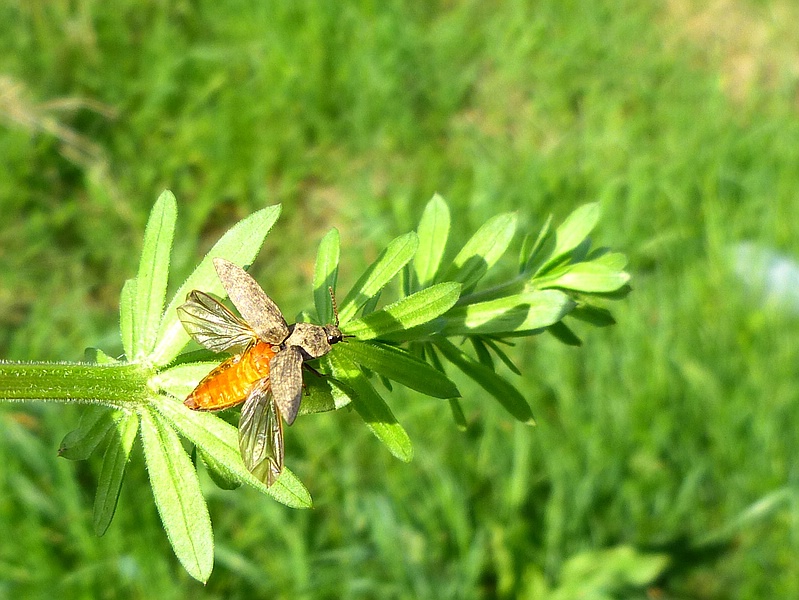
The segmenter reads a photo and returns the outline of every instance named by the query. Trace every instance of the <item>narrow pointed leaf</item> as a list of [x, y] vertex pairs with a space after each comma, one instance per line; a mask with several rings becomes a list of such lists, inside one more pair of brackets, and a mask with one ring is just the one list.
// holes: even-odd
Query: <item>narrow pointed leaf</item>
[[224, 234], [179, 289], [168, 305], [159, 331], [157, 345], [148, 360], [154, 365], [167, 365], [188, 342], [189, 338], [178, 318], [176, 307], [184, 303], [189, 290], [197, 289], [223, 297], [226, 295], [213, 266], [213, 258], [222, 257], [238, 265], [250, 264], [259, 251], [264, 240], [280, 213], [280, 206], [276, 205], [258, 211], [239, 222]]
[[95, 497], [93, 513], [93, 527], [96, 535], [101, 536], [106, 532], [115, 512], [120, 491], [130, 453], [138, 431], [139, 419], [135, 413], [129, 413], [117, 421], [105, 452], [98, 482], [97, 492]]
[[606, 252], [589, 260], [590, 262], [602, 265], [613, 271], [623, 271], [628, 262], [626, 255], [618, 252]]
[[597, 327], [604, 327], [616, 324], [616, 321], [608, 309], [587, 304], [576, 307], [570, 314], [570, 317], [589, 323]]
[[468, 424], [459, 399], [457, 398], [450, 398], [448, 401], [453, 418], [458, 429], [462, 431], [466, 431], [468, 427]]
[[343, 328], [347, 334], [351, 334], [362, 340], [376, 338], [423, 324], [443, 314], [452, 307], [459, 298], [461, 286], [457, 283], [451, 282], [444, 282], [424, 289], [385, 307], [381, 310], [369, 314], [362, 318], [350, 322]]
[[85, 460], [91, 455], [106, 437], [115, 424], [116, 419], [120, 418], [122, 412], [102, 406], [88, 406], [81, 415], [78, 428], [68, 433], [61, 442], [58, 452], [59, 456], [72, 460]]
[[562, 322], [558, 322], [547, 328], [550, 334], [563, 343], [567, 345], [578, 347], [582, 345], [582, 342], [578, 336], [566, 325]]
[[574, 306], [574, 302], [564, 293], [557, 290], [535, 290], [484, 302], [456, 307], [446, 314], [447, 324], [442, 331], [443, 335], [493, 334], [498, 335], [539, 329], [550, 325], [562, 319]]
[[375, 372], [410, 388], [430, 396], [440, 398], [450, 398], [460, 396], [457, 387], [441, 372], [402, 349], [389, 345], [377, 343], [368, 343], [352, 340], [335, 348], [338, 353], [342, 353], [355, 362]]
[[436, 341], [438, 348], [446, 358], [462, 371], [502, 404], [505, 409], [518, 420], [529, 425], [535, 425], [534, 417], [529, 405], [519, 391], [512, 385], [493, 371], [473, 359], [446, 339], [442, 338]]
[[566, 254], [574, 249], [584, 241], [597, 224], [600, 214], [600, 204], [595, 202], [583, 205], [572, 212], [556, 230], [556, 244], [552, 256], [552, 260], [556, 259]]
[[133, 352], [134, 361], [144, 359], [154, 347], [163, 311], [168, 276], [170, 255], [177, 213], [177, 207], [174, 195], [168, 191], [164, 191], [159, 197], [152, 210], [146, 227], [137, 277], [136, 292], [134, 305]]
[[541, 289], [550, 288], [561, 288], [584, 292], [602, 293], [613, 292], [621, 288], [629, 281], [630, 277], [628, 273], [611, 269], [602, 264], [591, 262], [582, 262], [559, 269], [546, 277], [536, 280], [535, 284]]
[[217, 487], [224, 490], [231, 490], [236, 489], [241, 486], [241, 482], [235, 478], [228, 477], [226, 470], [219, 463], [213, 456], [205, 452], [201, 448], [197, 448], [200, 458], [205, 465], [210, 477]]
[[494, 217], [484, 224], [463, 247], [456, 257], [446, 279], [462, 282], [465, 290], [469, 288], [478, 282], [506, 251], [516, 230], [518, 216], [514, 213], [504, 213]]
[[141, 429], [143, 448], [149, 476], [157, 508], [169, 540], [178, 559], [189, 574], [198, 581], [207, 582], [213, 567], [213, 537], [209, 513], [201, 491], [196, 471], [178, 436], [170, 426], [162, 422], [162, 417], [158, 413], [152, 414], [144, 410], [141, 414]]
[[483, 340], [500, 359], [511, 371], [517, 375], [521, 376], [521, 372], [512, 360], [508, 356], [492, 339], [488, 338], [482, 338]]
[[306, 374], [304, 380], [305, 392], [303, 396], [298, 415], [321, 413], [336, 410], [345, 406], [351, 402], [351, 392], [340, 382], [329, 376], [319, 377], [315, 375]]
[[385, 444], [391, 454], [405, 462], [409, 462], [413, 456], [412, 444], [406, 432], [397, 421], [391, 410], [356, 364], [340, 352], [333, 352], [329, 355], [329, 361], [335, 377], [343, 382], [356, 393], [356, 398], [352, 404], [367, 426], [379, 440]]
[[417, 231], [419, 239], [419, 247], [414, 257], [413, 266], [418, 286], [423, 288], [432, 282], [438, 270], [446, 245], [450, 228], [450, 213], [447, 204], [440, 195], [435, 194], [425, 208]]
[[416, 232], [410, 232], [393, 240], [355, 284], [340, 307], [339, 314], [341, 323], [346, 323], [354, 317], [360, 307], [376, 294], [413, 258], [418, 246], [418, 238]]
[[128, 279], [123, 286], [120, 299], [120, 330], [123, 350], [129, 362], [133, 360], [134, 354], [134, 342], [133, 338], [134, 326], [134, 307], [136, 295], [136, 279]]
[[555, 236], [551, 229], [553, 218], [550, 214], [541, 229], [536, 240], [531, 249], [522, 270], [531, 274], [535, 274], [539, 268], [547, 262], [555, 248], [556, 241]]
[[307, 489], [289, 469], [284, 467], [283, 471], [275, 483], [269, 487], [252, 475], [246, 468], [240, 456], [238, 433], [236, 428], [211, 413], [189, 410], [181, 402], [164, 399], [154, 406], [181, 434], [216, 461], [216, 466], [227, 478], [237, 480], [273, 497], [277, 501], [294, 508], [308, 508], [313, 504]]
[[313, 280], [314, 300], [319, 322], [325, 324], [334, 322], [334, 315], [328, 288], [336, 289], [340, 249], [340, 238], [338, 230], [334, 228], [327, 233], [320, 243], [317, 254]]

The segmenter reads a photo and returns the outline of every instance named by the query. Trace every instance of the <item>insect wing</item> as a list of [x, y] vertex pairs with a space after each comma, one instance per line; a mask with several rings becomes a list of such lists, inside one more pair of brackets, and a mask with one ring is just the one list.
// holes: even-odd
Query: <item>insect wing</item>
[[272, 391], [274, 395], [276, 404], [289, 426], [293, 423], [298, 412], [302, 396], [302, 367], [303, 359], [300, 349], [295, 346], [289, 346], [275, 355], [270, 362], [270, 375], [272, 382]]
[[252, 390], [242, 408], [239, 426], [239, 445], [244, 464], [253, 475], [268, 486], [272, 485], [282, 471], [284, 459], [283, 429], [279, 411], [270, 388], [270, 378], [264, 378]]
[[257, 338], [255, 331], [237, 317], [218, 301], [205, 293], [195, 290], [188, 294], [186, 302], [177, 308], [178, 315], [187, 333], [200, 344], [215, 353], [240, 350], [254, 342]]
[[219, 258], [214, 258], [214, 265], [220, 279], [231, 300], [245, 321], [249, 324], [262, 340], [277, 345], [283, 342], [289, 334], [288, 326], [279, 309], [258, 284], [244, 269], [226, 260]]

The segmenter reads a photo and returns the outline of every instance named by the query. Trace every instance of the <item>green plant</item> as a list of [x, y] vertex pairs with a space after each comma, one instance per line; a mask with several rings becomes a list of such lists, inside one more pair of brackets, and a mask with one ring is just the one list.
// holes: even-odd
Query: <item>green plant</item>
[[[351, 338], [318, 361], [318, 368], [329, 377], [308, 377], [300, 414], [329, 411], [351, 405], [395, 457], [407, 462], [413, 457], [411, 441], [372, 382], [379, 378], [390, 391], [392, 380], [430, 396], [449, 400], [456, 423], [466, 424], [456, 385], [445, 374], [446, 361], [463, 371], [523, 423], [534, 424], [533, 412], [523, 395], [494, 369], [496, 359], [519, 372], [500, 346], [514, 338], [548, 331], [569, 345], [581, 342], [563, 320], [571, 316], [601, 327], [615, 322], [603, 303], [628, 292], [624, 255], [592, 248], [588, 236], [600, 217], [598, 204], [583, 205], [554, 230], [549, 219], [537, 237], [528, 236], [522, 245], [516, 276], [489, 287], [478, 287], [488, 273], [494, 275], [514, 236], [518, 222], [512, 213], [494, 216], [475, 233], [445, 269], [443, 264], [450, 228], [449, 208], [439, 195], [428, 203], [417, 230], [394, 239], [345, 295], [338, 312], [342, 331]], [[85, 459], [105, 443], [94, 512], [94, 531], [102, 536], [112, 520], [130, 452], [139, 430], [157, 509], [176, 555], [192, 577], [206, 582], [213, 567], [213, 536], [209, 515], [190, 456], [185, 450], [181, 437], [191, 442], [216, 482], [225, 488], [245, 483], [294, 508], [311, 507], [310, 492], [287, 467], [271, 488], [253, 476], [240, 460], [235, 428], [213, 414], [190, 411], [180, 401], [219, 360], [204, 351], [180, 354], [189, 341], [175, 310], [191, 289], [222, 295], [223, 289], [212, 268], [212, 258], [220, 256], [241, 265], [251, 263], [280, 213], [279, 205], [262, 209], [235, 225], [217, 242], [164, 309], [170, 255], [177, 210], [174, 195], [165, 191], [155, 204], [147, 225], [138, 275], [123, 286], [120, 305], [120, 326], [126, 361], [113, 360], [97, 349], [89, 350], [87, 363], [0, 363], [0, 399], [21, 401], [34, 400], [90, 403], [77, 429], [65, 436], [59, 454], [69, 459]], [[334, 228], [323, 238], [318, 252], [313, 284], [316, 313], [306, 318], [323, 323], [331, 321], [333, 309], [327, 289], [336, 286], [340, 253], [338, 232]], [[378, 309], [383, 289], [399, 275], [399, 299]], [[451, 337], [470, 340], [477, 359], [451, 341]]]

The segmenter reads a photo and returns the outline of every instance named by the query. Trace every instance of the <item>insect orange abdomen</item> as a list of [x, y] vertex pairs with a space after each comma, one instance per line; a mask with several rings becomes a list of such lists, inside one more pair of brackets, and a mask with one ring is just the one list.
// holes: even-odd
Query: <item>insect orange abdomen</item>
[[183, 403], [190, 408], [197, 410], [220, 410], [234, 406], [244, 401], [255, 383], [269, 376], [269, 362], [276, 353], [272, 345], [259, 341], [243, 352], [224, 361], [210, 372], [189, 395]]

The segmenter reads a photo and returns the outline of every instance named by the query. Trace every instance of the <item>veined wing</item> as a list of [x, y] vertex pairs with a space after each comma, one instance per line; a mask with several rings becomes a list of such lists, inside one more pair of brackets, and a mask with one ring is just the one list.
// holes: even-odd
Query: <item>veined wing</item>
[[300, 349], [296, 346], [289, 346], [272, 357], [270, 364], [270, 375], [272, 382], [272, 390], [279, 410], [283, 415], [288, 425], [293, 423], [298, 412], [302, 397], [302, 367], [303, 359]]
[[288, 326], [280, 310], [249, 274], [242, 268], [222, 258], [214, 258], [214, 265], [218, 275], [233, 304], [238, 310], [242, 317], [265, 342], [277, 345], [281, 344], [289, 334]]
[[271, 391], [269, 378], [265, 378], [256, 384], [250, 393], [242, 408], [239, 426], [239, 443], [241, 456], [246, 467], [253, 475], [268, 486], [272, 485], [282, 471], [284, 459], [283, 431], [281, 417]]
[[201, 291], [195, 290], [188, 294], [186, 302], [177, 308], [178, 315], [187, 333], [200, 344], [210, 350], [217, 353], [225, 351], [239, 351], [257, 340], [257, 335], [255, 331], [218, 301]]

